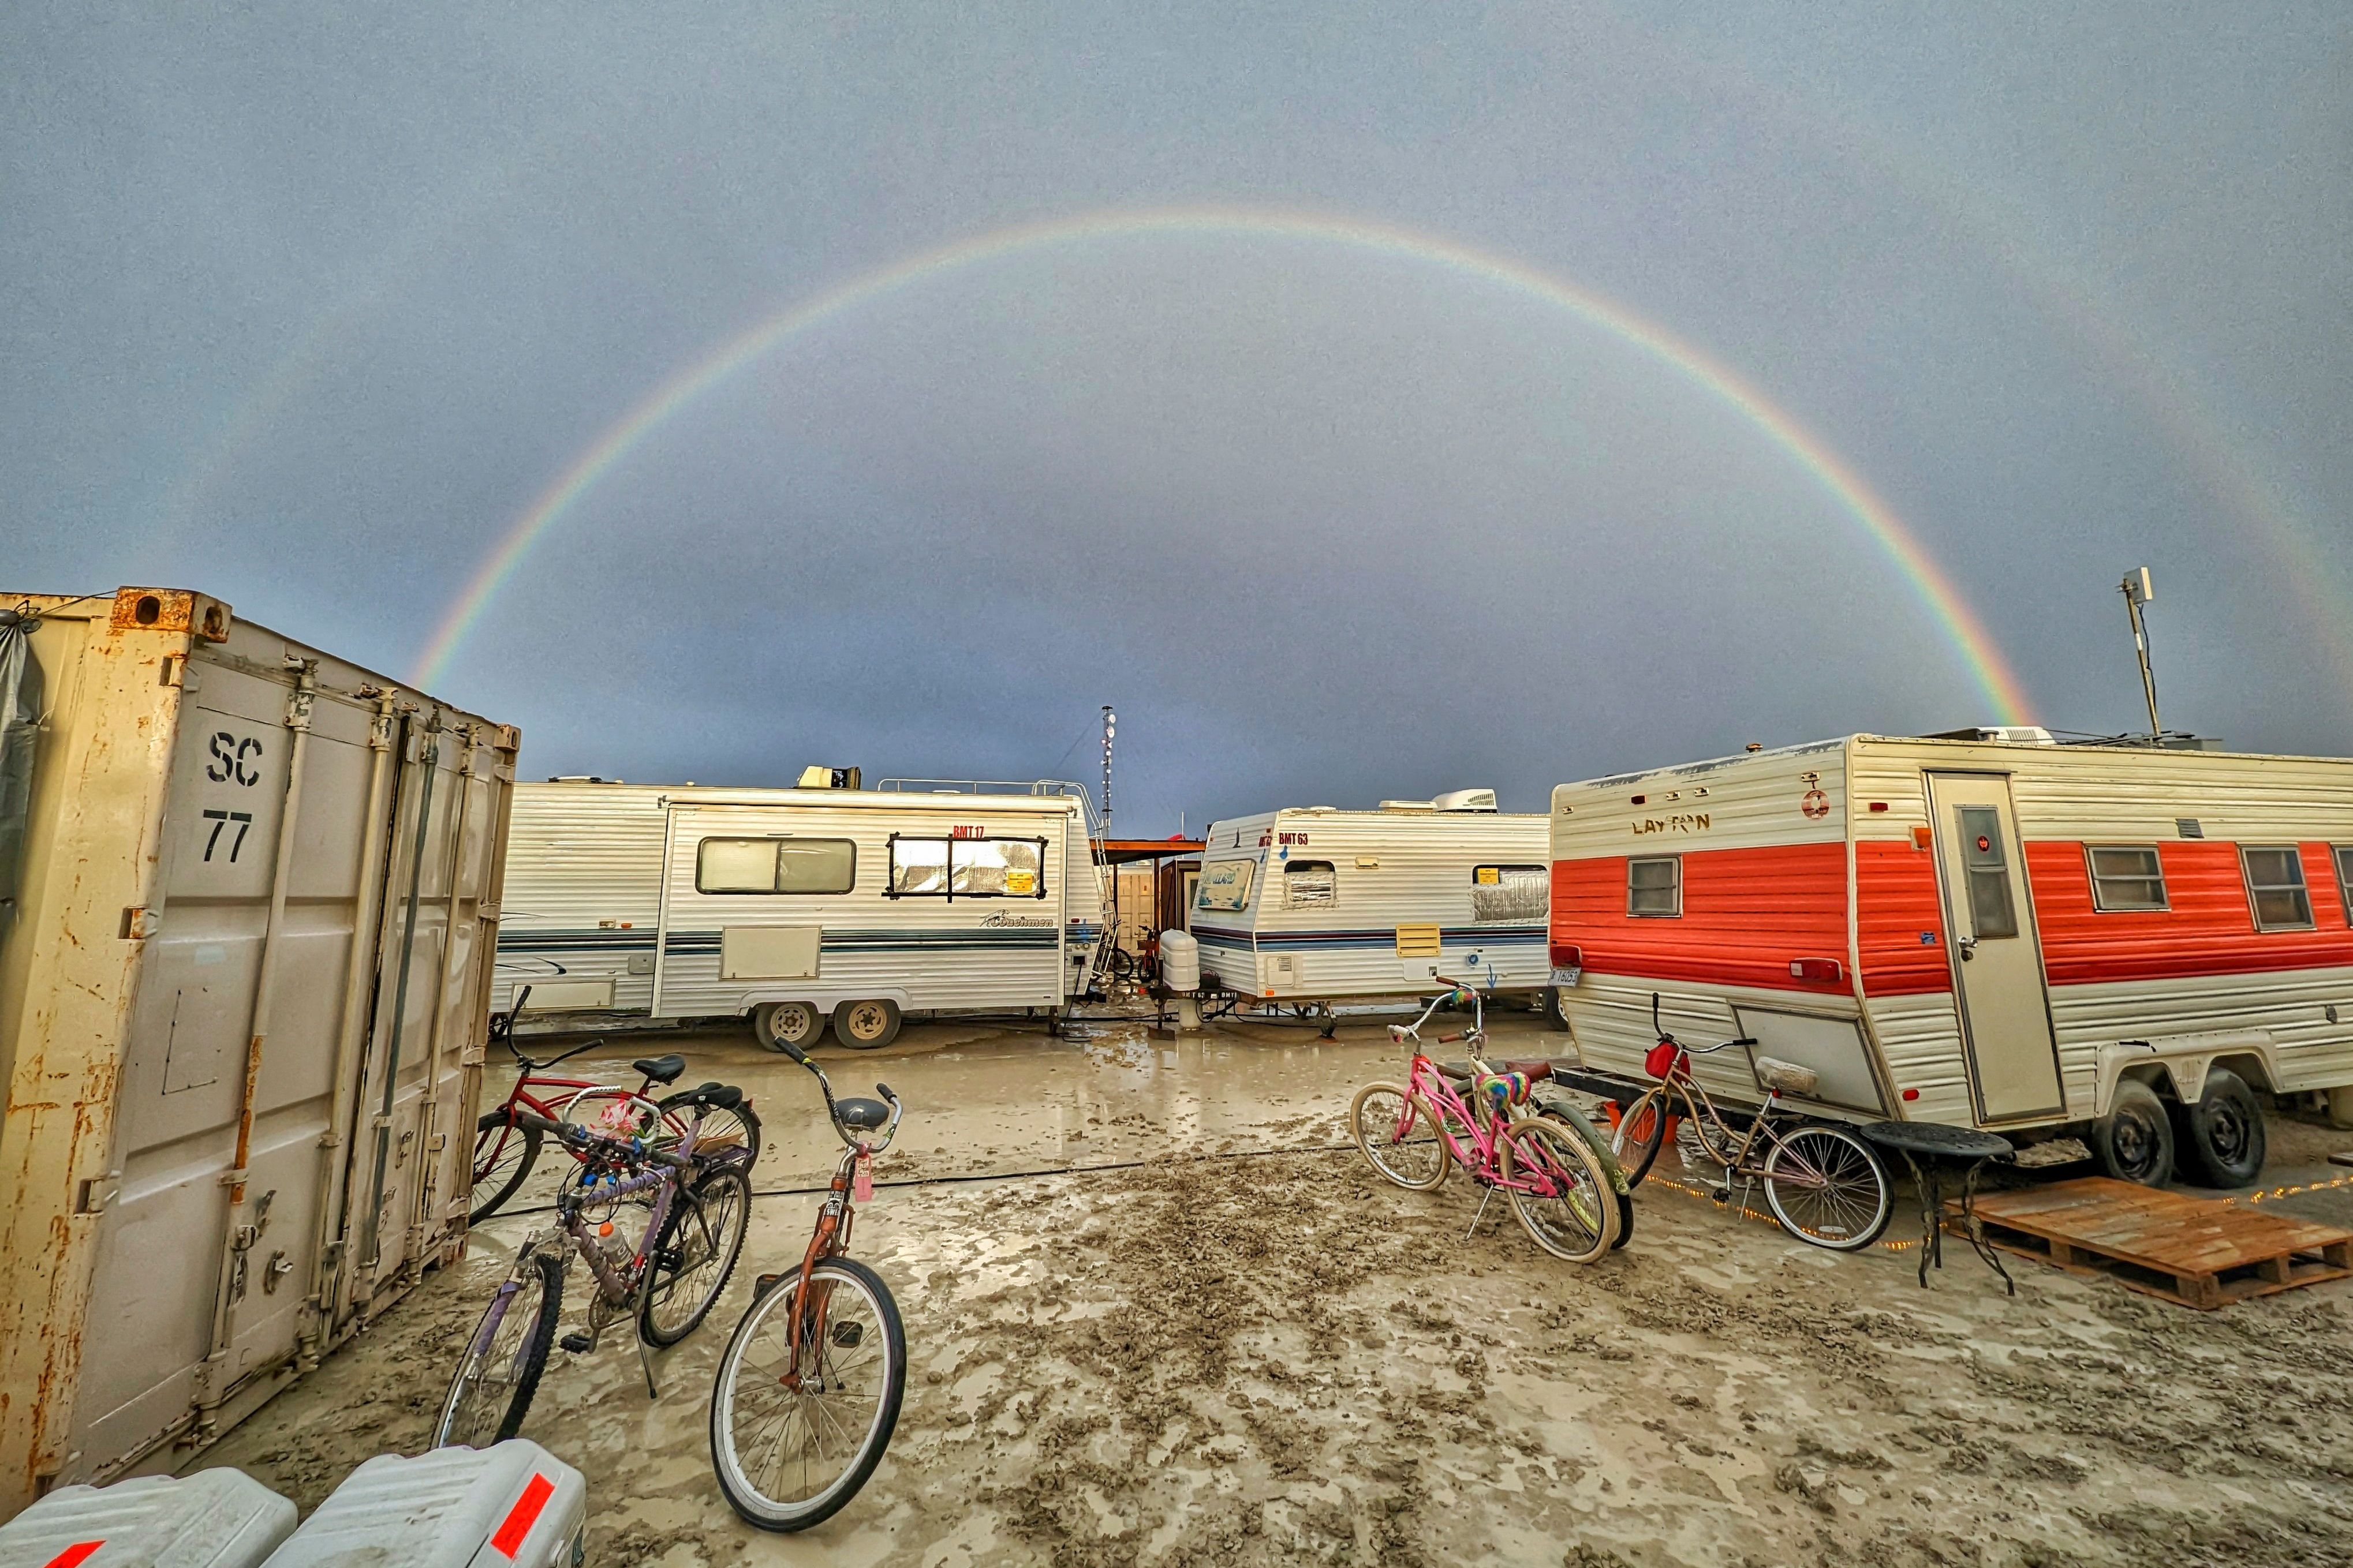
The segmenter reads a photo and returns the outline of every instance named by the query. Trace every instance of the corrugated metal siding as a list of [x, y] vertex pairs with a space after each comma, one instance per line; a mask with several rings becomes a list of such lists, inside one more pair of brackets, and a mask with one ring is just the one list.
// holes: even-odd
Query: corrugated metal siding
[[[2284, 1091], [2353, 1083], [2353, 968], [2336, 967], [2277, 973], [2052, 987], [2050, 998], [2066, 1071], [2071, 1106], [2087, 1103], [2098, 1050], [2126, 1039], [2159, 1043], [2172, 1037], [2219, 1031], [2264, 1030], [2269, 1034]], [[2328, 1022], [2327, 1009], [2336, 1007], [2339, 1022]]]
[[2049, 981], [2053, 986], [2353, 965], [2353, 927], [2348, 927], [2327, 846], [2305, 844], [2301, 854], [2316, 921], [2316, 930], [2257, 931], [2236, 845], [2189, 841], [2156, 842], [2170, 908], [2161, 911], [2102, 911], [2095, 910], [2084, 845], [2071, 841], [2029, 841], [2025, 850]]
[[[519, 987], [545, 979], [612, 979], [615, 1012], [649, 1012], [653, 994], [652, 960], [659, 913], [660, 873], [667, 819], [661, 787], [551, 782], [518, 784], [515, 787], [494, 1006], [505, 1009]], [[645, 973], [629, 973], [632, 957]]]
[[1852, 994], [1845, 982], [1806, 982], [1789, 973], [1791, 961], [1810, 956], [1844, 962], [1847, 948], [1845, 856], [1841, 843], [1819, 843], [1768, 847], [1688, 850], [1682, 855], [1683, 915], [1678, 918], [1633, 917], [1627, 913], [1628, 857], [1621, 855], [1556, 863], [1553, 940], [1580, 946], [1586, 966], [1610, 973], [1647, 975], [1660, 980], [1832, 994]]
[[1898, 1091], [1918, 1089], [1917, 1101], [1901, 1102], [1903, 1119], [1973, 1125], [1975, 1113], [1962, 1048], [1957, 1014], [1950, 990], [1940, 993], [1883, 994], [1873, 991], [1866, 1002], [1867, 1016], [1888, 1075]]
[[1948, 942], [1933, 852], [1915, 845], [1908, 837], [1901, 841], [1860, 840], [1855, 844], [1859, 962], [1866, 991], [1874, 997], [1950, 993], [1952, 982]]

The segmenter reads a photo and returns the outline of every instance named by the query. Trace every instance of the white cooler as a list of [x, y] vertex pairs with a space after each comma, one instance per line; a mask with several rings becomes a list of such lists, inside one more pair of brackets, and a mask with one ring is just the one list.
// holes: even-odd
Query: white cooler
[[296, 1506], [237, 1469], [217, 1467], [181, 1478], [144, 1476], [103, 1487], [75, 1485], [53, 1490], [0, 1528], [0, 1568], [254, 1568], [294, 1531]]
[[585, 1561], [586, 1484], [580, 1473], [529, 1440], [512, 1439], [482, 1450], [460, 1447], [436, 1449], [416, 1457], [379, 1456], [359, 1466], [268, 1561], [268, 1568], [569, 1568]]

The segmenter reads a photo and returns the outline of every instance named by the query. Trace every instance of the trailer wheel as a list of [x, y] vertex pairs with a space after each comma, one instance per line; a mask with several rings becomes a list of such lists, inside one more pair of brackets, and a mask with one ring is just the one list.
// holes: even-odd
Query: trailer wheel
[[860, 1049], [880, 1048], [892, 1042], [901, 1028], [902, 1016], [898, 1005], [886, 999], [843, 1002], [834, 1012], [832, 1021], [835, 1037], [842, 1045]]
[[2117, 1083], [2109, 1112], [2094, 1123], [2092, 1142], [2106, 1173], [2117, 1179], [2152, 1186], [2161, 1185], [2173, 1172], [2174, 1142], [2171, 1123], [2162, 1101], [2146, 1083], [2132, 1079]]
[[1562, 1005], [1560, 987], [1546, 987], [1538, 994], [1537, 1011], [1551, 1028], [1562, 1032], [1569, 1032], [1570, 1026]]
[[804, 1050], [815, 1045], [826, 1027], [826, 1015], [813, 1005], [806, 1002], [766, 1003], [754, 1009], [752, 1018], [753, 1032], [759, 1044], [780, 1054], [787, 1046]]
[[2223, 1188], [2245, 1185], [2256, 1181], [2267, 1155], [2265, 1128], [2260, 1102], [2244, 1080], [2229, 1069], [2214, 1068], [2207, 1074], [2203, 1093], [2198, 1103], [2181, 1110], [2178, 1129], [2180, 1163], [2185, 1175], [2203, 1185]]

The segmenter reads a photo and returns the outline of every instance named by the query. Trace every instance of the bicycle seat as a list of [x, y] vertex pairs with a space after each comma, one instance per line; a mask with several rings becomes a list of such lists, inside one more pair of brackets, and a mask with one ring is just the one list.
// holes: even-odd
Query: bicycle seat
[[855, 1130], [870, 1131], [880, 1130], [890, 1121], [890, 1107], [882, 1101], [861, 1097], [838, 1099], [834, 1103], [834, 1117], [839, 1124]]
[[1818, 1088], [1819, 1075], [1814, 1069], [1767, 1057], [1758, 1056], [1755, 1062], [1757, 1079], [1766, 1089], [1800, 1097], [1811, 1097]]
[[684, 1057], [675, 1054], [638, 1059], [631, 1064], [632, 1068], [650, 1081], [664, 1084], [673, 1083], [682, 1074], [687, 1065]]
[[707, 1108], [724, 1110], [733, 1109], [744, 1103], [744, 1094], [739, 1088], [722, 1085], [713, 1081], [702, 1084], [691, 1091], [691, 1098], [695, 1104]]
[[1506, 1060], [1501, 1064], [1503, 1070], [1522, 1074], [1532, 1082], [1551, 1078], [1554, 1063], [1549, 1059], [1534, 1059], [1530, 1060]]

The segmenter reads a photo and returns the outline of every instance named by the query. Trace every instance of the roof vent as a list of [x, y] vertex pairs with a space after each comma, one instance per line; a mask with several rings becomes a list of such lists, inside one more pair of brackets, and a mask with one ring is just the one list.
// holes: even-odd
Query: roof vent
[[860, 770], [856, 767], [830, 767], [823, 765], [810, 765], [802, 771], [796, 787], [808, 789], [860, 790]]
[[1459, 790], [1438, 795], [1430, 805], [1435, 812], [1478, 813], [1495, 813], [1498, 809], [1495, 792], [1490, 788]]
[[1419, 814], [1429, 814], [1436, 809], [1434, 803], [1430, 801], [1386, 800], [1379, 803], [1379, 810], [1386, 812]]
[[1934, 733], [1925, 738], [2044, 745], [2055, 745], [2057, 741], [2045, 727], [2028, 725], [1981, 726]]

